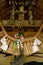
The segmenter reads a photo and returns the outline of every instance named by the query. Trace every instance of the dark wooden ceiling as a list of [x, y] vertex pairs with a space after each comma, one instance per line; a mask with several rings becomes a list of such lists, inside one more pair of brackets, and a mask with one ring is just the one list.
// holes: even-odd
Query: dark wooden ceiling
[[[3, 1], [0, 5], [0, 20], [5, 19], [7, 20], [10, 19], [11, 10], [12, 6], [11, 5], [9, 6], [8, 4], [8, 0], [7, 1]], [[40, 0], [36, 2], [35, 6], [33, 6], [33, 11], [35, 11], [34, 15], [32, 16], [34, 16], [34, 20], [43, 20], [43, 0]]]

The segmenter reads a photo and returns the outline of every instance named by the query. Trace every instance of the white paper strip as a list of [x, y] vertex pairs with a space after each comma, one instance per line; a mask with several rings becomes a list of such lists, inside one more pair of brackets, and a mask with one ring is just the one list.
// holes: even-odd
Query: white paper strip
[[1, 48], [2, 50], [6, 51], [8, 47], [8, 45], [2, 45]]
[[35, 38], [34, 43], [34, 45], [40, 45], [41, 43], [41, 41], [37, 38]]
[[32, 47], [33, 49], [33, 53], [37, 52], [39, 50], [38, 46], [34, 46]]
[[5, 37], [7, 36], [5, 36], [0, 40], [3, 45], [7, 44], [6, 39]]

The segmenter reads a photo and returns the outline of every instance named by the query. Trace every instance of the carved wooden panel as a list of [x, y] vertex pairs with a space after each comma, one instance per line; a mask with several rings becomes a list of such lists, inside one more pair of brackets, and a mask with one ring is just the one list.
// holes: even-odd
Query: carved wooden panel
[[[9, 20], [4, 20], [2, 21], [4, 26], [8, 26], [21, 27], [40, 27], [43, 22], [43, 21], [39, 20], [32, 20], [31, 22], [28, 20], [15, 20], [10, 22]], [[31, 23], [32, 21], [32, 25]]]

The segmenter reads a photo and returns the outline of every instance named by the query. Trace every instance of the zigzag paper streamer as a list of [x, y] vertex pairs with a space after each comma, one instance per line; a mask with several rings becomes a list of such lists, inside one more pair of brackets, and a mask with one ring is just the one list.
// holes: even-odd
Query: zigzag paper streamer
[[2, 45], [1, 48], [2, 50], [6, 51], [8, 47], [8, 45]]
[[41, 43], [41, 41], [37, 38], [36, 37], [33, 44], [36, 45], [40, 45]]
[[6, 38], [7, 36], [6, 35], [0, 40], [3, 45], [7, 44], [5, 36]]
[[37, 52], [39, 50], [38, 46], [33, 46], [32, 49], [33, 49], [33, 53]]

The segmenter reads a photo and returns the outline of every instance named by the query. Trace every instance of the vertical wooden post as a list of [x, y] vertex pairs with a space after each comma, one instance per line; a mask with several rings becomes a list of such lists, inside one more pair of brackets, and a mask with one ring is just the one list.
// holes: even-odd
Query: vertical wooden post
[[14, 21], [15, 17], [14, 14], [15, 16], [15, 7], [14, 0], [12, 0], [12, 8], [10, 18], [10, 20], [9, 24], [14, 25]]

